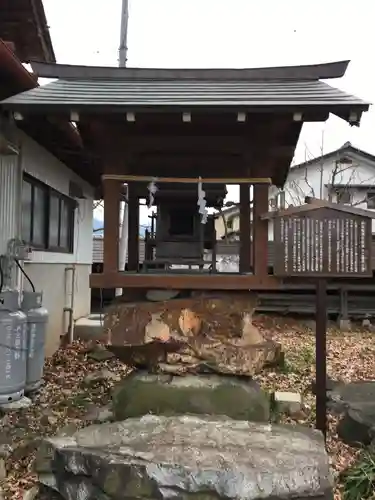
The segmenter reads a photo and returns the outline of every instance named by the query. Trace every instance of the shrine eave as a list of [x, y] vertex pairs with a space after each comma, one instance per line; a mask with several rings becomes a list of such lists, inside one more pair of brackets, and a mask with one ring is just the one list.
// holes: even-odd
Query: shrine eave
[[[275, 85], [265, 84], [262, 91], [265, 95], [261, 95], [258, 91], [253, 92], [249, 83], [246, 96], [243, 89], [231, 89], [230, 94], [216, 98], [213, 88], [208, 86], [206, 95], [194, 93], [194, 84], [189, 91], [190, 95], [178, 94], [177, 84], [169, 95], [150, 96], [150, 90], [140, 90], [136, 84], [131, 91], [137, 93], [136, 97], [130, 95], [124, 96], [122, 88], [121, 95], [114, 95], [111, 90], [99, 85], [97, 89], [84, 90], [83, 82], [74, 82], [73, 85], [81, 84], [80, 89], [73, 90], [68, 88], [73, 83], [60, 80], [45, 86], [17, 95], [0, 102], [3, 109], [24, 114], [52, 114], [70, 116], [72, 121], [79, 121], [79, 116], [84, 114], [95, 115], [123, 114], [130, 113], [135, 116], [142, 113], [191, 113], [198, 112], [211, 114], [234, 113], [253, 114], [251, 113], [290, 114], [292, 121], [298, 113], [300, 121], [317, 121], [308, 119], [311, 113], [318, 113], [323, 122], [331, 112], [353, 125], [359, 125], [362, 113], [368, 110], [369, 104], [346, 94], [322, 82], [303, 82], [299, 88], [296, 84], [287, 96], [287, 89], [276, 89]], [[313, 83], [315, 88], [306, 88], [309, 83]], [[78, 115], [78, 120], [71, 117], [73, 113]], [[217, 89], [218, 93], [222, 94], [222, 89]], [[188, 121], [193, 120], [189, 115]], [[231, 82], [233, 87], [236, 82]]]
[[345, 72], [347, 62], [324, 65], [277, 68], [245, 69], [179, 70], [119, 68], [98, 68], [52, 65], [41, 65], [51, 69], [41, 74], [58, 76], [60, 79], [38, 88], [11, 97], [1, 102], [2, 108], [21, 113], [53, 113], [98, 114], [145, 113], [150, 112], [165, 113], [176, 112], [189, 113], [198, 111], [212, 113], [298, 113], [300, 121], [310, 121], [307, 116], [309, 112], [318, 112], [324, 114], [333, 113], [352, 124], [359, 125], [362, 112], [369, 110], [369, 103], [320, 81], [319, 78], [338, 77]]

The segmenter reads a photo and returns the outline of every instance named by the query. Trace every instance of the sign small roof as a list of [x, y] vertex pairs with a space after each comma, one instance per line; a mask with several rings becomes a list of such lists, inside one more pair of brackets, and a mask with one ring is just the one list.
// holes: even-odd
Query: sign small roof
[[335, 203], [311, 197], [306, 197], [304, 205], [290, 207], [284, 210], [267, 212], [260, 217], [264, 220], [288, 216], [298, 215], [320, 209], [324, 208], [334, 210], [342, 213], [369, 218], [375, 218], [375, 212], [371, 210], [367, 210], [347, 205]]

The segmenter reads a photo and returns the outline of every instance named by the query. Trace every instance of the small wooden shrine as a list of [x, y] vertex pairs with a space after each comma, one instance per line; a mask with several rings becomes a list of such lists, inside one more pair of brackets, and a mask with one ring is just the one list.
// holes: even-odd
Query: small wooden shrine
[[[206, 265], [211, 273], [216, 271], [216, 236], [213, 215], [206, 214], [206, 207], [212, 207], [217, 208], [221, 206], [226, 194], [226, 187], [221, 184], [211, 184], [205, 185], [198, 183], [199, 191], [196, 184], [180, 184], [162, 183], [159, 188], [154, 180], [149, 187], [150, 191], [154, 186], [155, 194], [149, 193], [148, 197], [152, 197], [151, 203], [155, 204], [157, 209], [153, 231], [146, 233], [145, 244], [145, 251], [146, 257], [141, 268], [142, 272], [161, 271], [166, 271], [183, 266], [191, 271], [195, 268], [202, 272]], [[205, 250], [211, 250], [211, 261], [205, 259]], [[200, 214], [199, 207], [199, 193], [203, 203]]]
[[[75, 122], [91, 159], [91, 170], [98, 180], [98, 195], [104, 199], [104, 268], [102, 273], [90, 275], [91, 288], [202, 290], [242, 290], [272, 288], [278, 286], [278, 278], [268, 274], [268, 222], [260, 217], [269, 210], [268, 191], [270, 183], [283, 187], [303, 123], [325, 121], [331, 112], [354, 125], [359, 125], [362, 113], [368, 109], [368, 104], [319, 80], [344, 76], [348, 61], [335, 63], [307, 66], [249, 69], [152, 69], [89, 67], [39, 63], [33, 63], [33, 70], [41, 77], [58, 79], [52, 83], [8, 99], [2, 103], [3, 108], [12, 112], [17, 119], [32, 120], [35, 114], [55, 117], [64, 116]], [[238, 273], [217, 272], [215, 254], [216, 238], [213, 221], [207, 212], [208, 207], [220, 207], [225, 197], [227, 184], [240, 184], [240, 244]], [[147, 234], [145, 263], [139, 264], [139, 202], [141, 198], [157, 207], [156, 226]], [[124, 184], [127, 184], [128, 222], [128, 269], [119, 269], [119, 217], [120, 203], [124, 196]], [[211, 251], [209, 262], [204, 256]]]

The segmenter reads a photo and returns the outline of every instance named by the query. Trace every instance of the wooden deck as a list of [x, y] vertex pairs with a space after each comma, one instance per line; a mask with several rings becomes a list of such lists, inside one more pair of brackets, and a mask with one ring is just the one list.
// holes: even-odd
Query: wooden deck
[[114, 288], [132, 288], [155, 289], [221, 290], [267, 290], [278, 289], [281, 285], [281, 281], [271, 275], [261, 277], [248, 274], [229, 273], [211, 274], [201, 274], [173, 273], [169, 274], [161, 273], [149, 273], [115, 272], [110, 273], [105, 273], [90, 274], [90, 287], [107, 289]]

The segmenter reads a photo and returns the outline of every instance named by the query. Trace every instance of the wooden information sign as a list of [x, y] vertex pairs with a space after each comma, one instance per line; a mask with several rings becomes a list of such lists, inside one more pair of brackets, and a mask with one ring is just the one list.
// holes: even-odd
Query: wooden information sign
[[274, 264], [274, 275], [282, 277], [304, 276], [319, 277], [365, 277], [372, 276], [371, 253], [371, 218], [342, 212], [329, 208], [321, 208], [298, 214], [280, 216], [275, 219], [274, 234], [275, 257]]
[[326, 437], [326, 372], [327, 282], [328, 278], [372, 277], [371, 249], [372, 245], [372, 220], [375, 216], [373, 212], [344, 205], [339, 205], [313, 199], [307, 204], [279, 212], [270, 213], [265, 217], [274, 219], [274, 275], [281, 277], [303, 277], [316, 279], [316, 426]]

